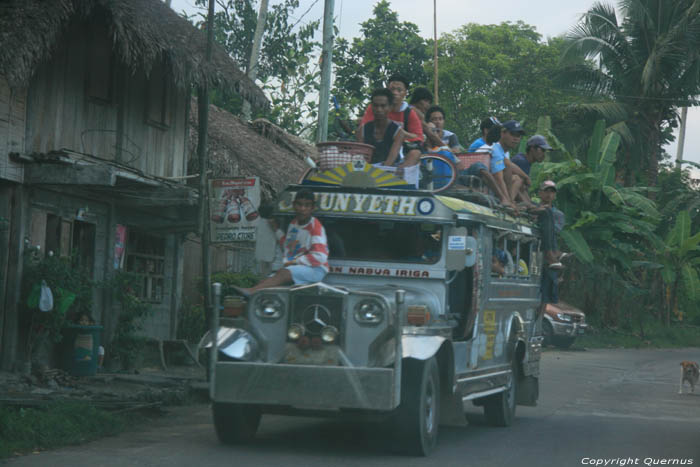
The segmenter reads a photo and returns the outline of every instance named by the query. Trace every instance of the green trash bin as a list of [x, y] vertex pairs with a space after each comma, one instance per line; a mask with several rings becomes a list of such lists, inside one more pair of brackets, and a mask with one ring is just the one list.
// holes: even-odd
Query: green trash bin
[[98, 325], [85, 325], [69, 324], [62, 329], [63, 339], [61, 343], [62, 351], [62, 366], [65, 371], [74, 376], [92, 376], [96, 374], [98, 365], [100, 341], [100, 337], [103, 327]]

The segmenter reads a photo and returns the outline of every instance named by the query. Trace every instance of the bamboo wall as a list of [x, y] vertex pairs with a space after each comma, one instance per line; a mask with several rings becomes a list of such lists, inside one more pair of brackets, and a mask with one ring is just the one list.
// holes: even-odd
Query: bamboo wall
[[13, 152], [24, 153], [25, 138], [24, 140], [26, 101], [26, 91], [11, 89], [4, 77], [0, 74], [0, 179], [5, 179], [17, 182], [23, 182], [23, 170], [22, 165], [9, 160], [9, 153]]
[[[111, 43], [107, 35], [108, 28], [74, 22], [57, 46], [51, 60], [40, 66], [30, 85], [27, 106], [27, 152], [47, 153], [52, 150], [66, 149], [125, 164], [147, 174], [166, 177], [185, 176], [186, 93], [171, 86], [167, 86], [168, 125], [162, 125], [147, 119], [150, 96], [163, 89], [159, 82], [152, 86], [144, 72], [133, 73], [118, 62], [110, 50]], [[94, 96], [93, 87], [107, 90], [102, 98]], [[167, 80], [167, 71], [161, 70], [160, 76]]]

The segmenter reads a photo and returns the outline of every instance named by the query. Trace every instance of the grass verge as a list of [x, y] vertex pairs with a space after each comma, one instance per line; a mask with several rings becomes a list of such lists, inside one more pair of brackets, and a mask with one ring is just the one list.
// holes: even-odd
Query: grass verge
[[606, 328], [590, 331], [585, 335], [578, 338], [574, 344], [575, 347], [600, 348], [672, 348], [695, 347], [700, 346], [700, 326], [684, 325], [674, 325], [668, 328], [660, 325], [646, 326], [643, 333], [637, 330]]
[[87, 402], [55, 402], [45, 406], [34, 408], [0, 407], [0, 459], [36, 451], [85, 442], [119, 433], [141, 416], [133, 413], [115, 414], [93, 407]]

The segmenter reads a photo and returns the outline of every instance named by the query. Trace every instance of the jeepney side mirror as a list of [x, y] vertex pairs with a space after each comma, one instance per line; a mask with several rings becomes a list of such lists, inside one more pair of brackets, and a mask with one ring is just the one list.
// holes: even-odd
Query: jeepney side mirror
[[448, 229], [447, 242], [446, 267], [448, 271], [461, 271], [465, 266], [467, 256], [468, 242], [467, 230], [466, 227], [457, 227], [453, 226]]
[[476, 262], [477, 248], [478, 250], [476, 238], [468, 236], [466, 240], [466, 250], [465, 267], [473, 267]]

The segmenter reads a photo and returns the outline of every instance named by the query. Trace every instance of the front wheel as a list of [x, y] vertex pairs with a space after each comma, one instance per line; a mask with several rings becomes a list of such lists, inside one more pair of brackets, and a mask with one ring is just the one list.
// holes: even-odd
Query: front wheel
[[225, 444], [237, 444], [250, 441], [254, 438], [260, 423], [261, 417], [261, 412], [258, 406], [245, 404], [221, 403], [214, 402], [212, 406], [213, 420], [216, 433], [219, 441]]
[[487, 397], [484, 401], [484, 412], [487, 422], [494, 426], [505, 427], [511, 425], [515, 415], [516, 407], [516, 396], [518, 375], [517, 368], [517, 364], [514, 360], [511, 365], [512, 369], [512, 375], [509, 387], [504, 392]]
[[424, 361], [411, 359], [405, 360], [402, 367], [401, 386], [401, 403], [397, 410], [394, 431], [401, 450], [410, 455], [426, 456], [432, 452], [436, 446], [438, 434], [440, 402], [440, 383], [438, 366], [434, 357]]

